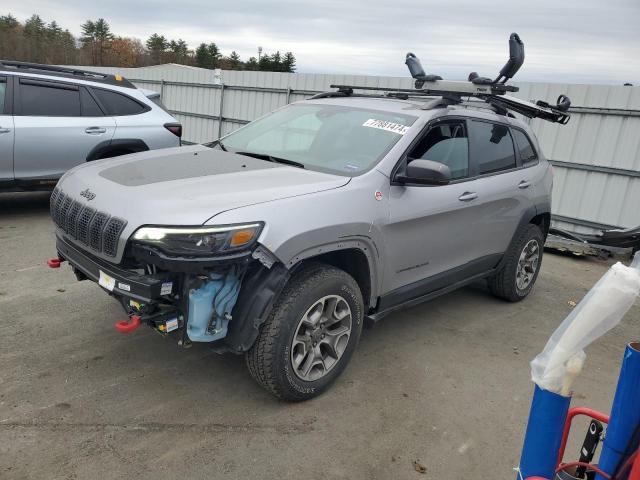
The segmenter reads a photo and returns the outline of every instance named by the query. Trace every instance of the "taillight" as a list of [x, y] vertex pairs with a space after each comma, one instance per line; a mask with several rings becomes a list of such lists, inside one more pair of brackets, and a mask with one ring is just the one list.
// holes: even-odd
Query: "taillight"
[[180, 138], [182, 135], [182, 125], [179, 123], [167, 123], [163, 125], [165, 128], [175, 135]]

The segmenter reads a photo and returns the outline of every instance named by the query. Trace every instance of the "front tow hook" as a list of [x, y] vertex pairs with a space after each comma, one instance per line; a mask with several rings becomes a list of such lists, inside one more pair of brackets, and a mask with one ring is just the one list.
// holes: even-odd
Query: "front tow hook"
[[136, 330], [140, 326], [141, 322], [140, 316], [136, 315], [132, 315], [129, 321], [124, 320], [116, 322], [115, 327], [119, 332], [124, 333], [130, 333]]
[[60, 268], [61, 263], [64, 261], [63, 259], [56, 257], [47, 260], [47, 265], [49, 268], [53, 268], [55, 269]]

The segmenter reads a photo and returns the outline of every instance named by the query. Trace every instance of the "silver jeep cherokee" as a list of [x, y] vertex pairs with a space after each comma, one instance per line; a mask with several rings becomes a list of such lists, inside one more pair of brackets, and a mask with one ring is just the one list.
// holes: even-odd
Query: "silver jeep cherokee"
[[0, 191], [51, 189], [64, 172], [75, 166], [89, 161], [153, 149], [179, 146], [182, 127], [163, 107], [156, 92], [139, 89], [122, 77], [64, 67], [0, 60]]
[[[280, 109], [210, 144], [138, 153], [111, 160], [83, 164], [64, 175], [51, 197], [51, 210], [56, 229], [58, 257], [48, 261], [53, 268], [68, 260], [79, 280], [91, 279], [121, 302], [130, 319], [116, 323], [117, 330], [130, 332], [143, 322], [187, 347], [192, 342], [209, 342], [218, 351], [245, 354], [249, 370], [258, 383], [279, 398], [297, 401], [317, 396], [340, 375], [355, 350], [365, 320], [373, 322], [394, 311], [421, 302], [480, 279], [487, 279], [491, 293], [509, 301], [520, 301], [530, 293], [538, 274], [550, 218], [552, 171], [528, 125], [512, 116], [509, 111], [563, 123], [569, 118], [565, 108], [525, 102], [503, 94], [515, 87], [477, 82], [446, 82], [420, 74], [415, 75], [421, 89], [380, 93], [350, 85]], [[486, 101], [484, 105], [462, 101], [463, 95]]]

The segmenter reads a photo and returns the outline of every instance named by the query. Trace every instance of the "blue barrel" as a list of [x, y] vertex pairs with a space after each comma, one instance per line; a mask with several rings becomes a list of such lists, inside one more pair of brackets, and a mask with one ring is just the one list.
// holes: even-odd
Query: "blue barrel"
[[[635, 430], [640, 423], [640, 342], [627, 344], [624, 355], [618, 383], [613, 403], [608, 426], [598, 466], [606, 473], [611, 475], [622, 458]], [[597, 475], [596, 480], [604, 480], [603, 476]]]
[[562, 439], [564, 427], [571, 400], [572, 399], [543, 389], [536, 384], [533, 397], [519, 467], [523, 479], [534, 476], [550, 479], [555, 478], [555, 471], [558, 454]]

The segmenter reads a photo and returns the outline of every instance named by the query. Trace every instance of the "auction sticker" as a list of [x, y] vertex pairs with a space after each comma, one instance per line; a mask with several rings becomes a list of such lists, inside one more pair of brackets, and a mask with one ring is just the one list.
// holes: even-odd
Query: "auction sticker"
[[99, 274], [99, 285], [103, 287], [109, 291], [113, 291], [113, 290], [115, 286], [115, 279], [112, 277], [106, 274], [102, 271], [100, 269]]
[[409, 130], [408, 126], [396, 123], [373, 119], [369, 119], [364, 122], [362, 126], [366, 127], [375, 128], [403, 135]]

